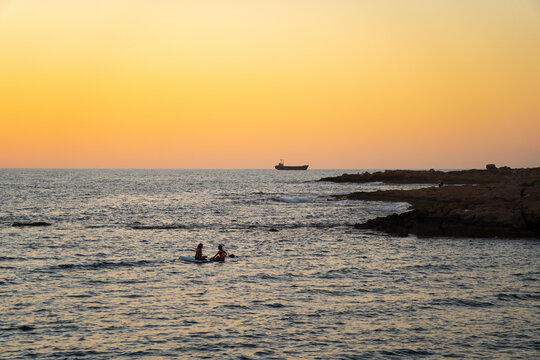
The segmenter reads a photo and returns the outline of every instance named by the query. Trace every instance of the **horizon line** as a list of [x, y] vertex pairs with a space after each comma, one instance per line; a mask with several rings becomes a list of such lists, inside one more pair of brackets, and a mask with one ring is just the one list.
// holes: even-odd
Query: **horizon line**
[[[0, 167], [0, 170], [265, 170], [280, 171], [273, 168], [170, 168], [166, 167], [162, 168], [158, 167], [154, 168], [148, 167], [135, 167], [131, 168], [125, 167]], [[417, 168], [413, 167], [409, 168], [405, 167], [396, 168], [392, 167], [390, 168], [313, 168], [306, 170], [296, 170], [299, 171], [322, 170], [374, 170], [378, 171], [383, 170], [455, 170], [485, 170], [487, 167], [477, 168], [437, 168], [419, 167]], [[512, 169], [518, 169], [535, 168], [536, 166], [530, 167], [518, 167], [514, 168], [510, 167]]]

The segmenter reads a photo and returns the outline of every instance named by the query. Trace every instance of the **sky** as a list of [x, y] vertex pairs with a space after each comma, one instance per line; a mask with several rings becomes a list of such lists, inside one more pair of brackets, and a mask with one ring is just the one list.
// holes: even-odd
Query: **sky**
[[0, 0], [0, 168], [271, 168], [282, 158], [289, 164], [307, 164], [316, 169], [484, 168], [487, 163], [517, 167], [540, 167], [540, 0], [383, 0], [373, 1], [351, 0], [106, 0], [83, 1], [61, 0]]

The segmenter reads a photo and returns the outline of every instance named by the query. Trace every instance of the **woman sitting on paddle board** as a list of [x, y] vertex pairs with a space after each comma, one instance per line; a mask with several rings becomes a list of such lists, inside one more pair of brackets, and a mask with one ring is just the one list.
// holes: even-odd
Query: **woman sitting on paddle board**
[[227, 254], [223, 249], [223, 245], [220, 244], [218, 247], [218, 252], [209, 260], [216, 261], [225, 261]]
[[197, 260], [206, 260], [207, 258], [207, 256], [203, 256], [202, 253], [203, 244], [201, 243], [200, 242], [196, 249], [195, 258]]

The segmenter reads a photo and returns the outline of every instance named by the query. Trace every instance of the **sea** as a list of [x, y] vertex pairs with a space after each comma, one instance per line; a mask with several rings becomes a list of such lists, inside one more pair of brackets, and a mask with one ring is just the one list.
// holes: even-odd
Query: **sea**
[[[409, 204], [337, 200], [331, 195], [387, 189], [412, 189], [429, 185], [341, 184], [317, 181], [323, 177], [360, 172], [364, 170], [318, 170], [296, 171], [256, 170], [136, 170], [0, 169], [0, 359], [367, 359], [438, 358], [540, 359], [540, 240], [528, 239], [498, 239], [394, 237], [380, 232], [353, 229], [353, 225], [375, 217], [408, 211]], [[233, 257], [222, 263], [188, 263], [178, 257], [194, 255], [197, 244], [204, 243], [203, 254], [212, 256], [220, 243]], [[13, 227], [15, 222], [48, 222], [51, 226]]]

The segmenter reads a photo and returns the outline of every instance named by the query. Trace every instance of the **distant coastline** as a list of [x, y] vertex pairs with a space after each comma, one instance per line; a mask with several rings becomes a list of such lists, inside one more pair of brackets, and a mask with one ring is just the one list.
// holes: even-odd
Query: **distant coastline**
[[324, 181], [358, 183], [379, 182], [399, 184], [438, 184], [440, 185], [413, 190], [396, 190], [369, 192], [357, 192], [346, 195], [334, 196], [339, 199], [345, 198], [354, 200], [407, 202], [411, 204], [411, 210], [405, 213], [376, 218], [363, 223], [358, 223], [354, 226], [359, 229], [372, 229], [400, 236], [411, 234], [423, 237], [469, 237], [540, 238], [540, 168], [512, 169], [508, 167], [498, 168], [490, 163], [485, 170], [441, 171], [390, 170], [372, 173], [354, 174], [344, 174], [340, 176], [320, 179]]

